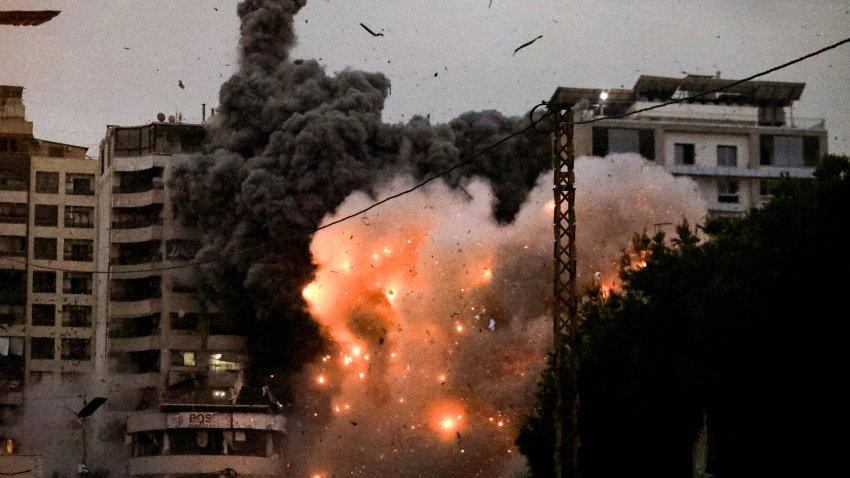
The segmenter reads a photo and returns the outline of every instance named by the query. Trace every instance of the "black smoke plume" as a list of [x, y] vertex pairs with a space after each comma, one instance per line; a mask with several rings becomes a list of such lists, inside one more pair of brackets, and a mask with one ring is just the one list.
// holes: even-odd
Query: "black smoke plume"
[[[220, 308], [222, 320], [247, 337], [251, 358], [246, 391], [258, 392], [263, 385], [271, 385], [282, 396], [289, 397], [287, 376], [332, 347], [309, 315], [301, 291], [314, 278], [315, 268], [310, 252], [311, 232], [355, 190], [374, 195], [374, 188], [398, 174], [406, 174], [423, 180], [475, 155], [497, 141], [528, 127], [527, 117], [507, 117], [495, 111], [467, 112], [446, 124], [431, 125], [427, 118], [416, 116], [405, 124], [384, 124], [381, 114], [391, 83], [383, 74], [349, 69], [330, 75], [314, 60], [289, 59], [294, 40], [293, 18], [305, 4], [304, 0], [244, 0], [237, 6], [241, 24], [241, 68], [221, 87], [219, 108], [209, 124], [204, 154], [196, 155], [176, 167], [170, 179], [178, 214], [200, 230], [203, 246], [195, 259], [205, 261], [200, 273], [207, 296]], [[474, 176], [488, 181], [493, 189], [492, 215], [500, 224], [512, 221], [539, 175], [548, 165], [548, 137], [530, 129], [484, 153], [469, 165], [441, 178], [453, 188], [461, 188]]]

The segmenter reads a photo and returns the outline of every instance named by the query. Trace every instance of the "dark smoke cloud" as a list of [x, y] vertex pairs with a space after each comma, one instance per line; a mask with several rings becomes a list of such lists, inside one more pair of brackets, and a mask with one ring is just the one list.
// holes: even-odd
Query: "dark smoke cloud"
[[[380, 117], [391, 83], [383, 74], [348, 69], [329, 76], [315, 60], [290, 60], [289, 52], [295, 41], [293, 18], [305, 1], [246, 0], [239, 4], [242, 58], [240, 68], [221, 88], [220, 104], [208, 126], [207, 150], [176, 167], [171, 181], [179, 214], [202, 231], [203, 246], [196, 259], [209, 259], [221, 254], [234, 254], [227, 260], [210, 262], [202, 267], [203, 287], [222, 312], [223, 321], [232, 323], [237, 332], [247, 335], [253, 358], [248, 385], [255, 390], [274, 373], [278, 382], [271, 385], [286, 389], [285, 372], [297, 369], [329, 346], [307, 312], [300, 291], [316, 274], [309, 250], [310, 232], [355, 190], [374, 195], [375, 184], [402, 173], [421, 179], [447, 169], [528, 124], [526, 117], [506, 117], [495, 111], [469, 112], [446, 124], [431, 125], [427, 118], [415, 117], [406, 124], [385, 124]], [[475, 176], [489, 180], [494, 191], [493, 216], [501, 223], [512, 221], [541, 171], [548, 165], [547, 137], [530, 130], [482, 155], [473, 164], [442, 178], [456, 189]], [[253, 253], [234, 253], [255, 248]]]

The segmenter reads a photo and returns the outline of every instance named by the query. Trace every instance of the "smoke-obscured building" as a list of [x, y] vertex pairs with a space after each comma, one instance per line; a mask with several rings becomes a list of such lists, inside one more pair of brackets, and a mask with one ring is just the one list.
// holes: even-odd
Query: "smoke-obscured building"
[[93, 370], [93, 351], [97, 340], [93, 328], [96, 305], [94, 285], [96, 234], [96, 183], [97, 161], [85, 155], [87, 148], [39, 139], [33, 137], [33, 123], [26, 120], [22, 86], [0, 86], [0, 285], [0, 409], [0, 436], [18, 453], [39, 454], [38, 446], [24, 432], [24, 413], [38, 413], [42, 398], [54, 395], [68, 383], [73, 383]]
[[204, 137], [204, 127], [160, 115], [159, 121], [139, 126], [109, 126], [100, 146], [99, 194], [99, 232], [98, 265], [109, 272], [98, 285], [99, 321], [107, 338], [105, 378], [110, 396], [105, 428], [126, 418], [128, 475], [135, 476], [206, 476], [233, 472], [241, 476], [271, 476], [283, 469], [279, 461], [284, 419], [265, 405], [249, 406], [237, 404], [246, 357], [244, 338], [223, 327], [213, 304], [202, 300], [197, 290], [194, 267], [190, 265], [199, 247], [197, 231], [175, 219], [167, 179], [177, 159], [199, 150]]
[[709, 204], [710, 212], [715, 215], [741, 215], [750, 208], [758, 207], [770, 198], [781, 177], [810, 178], [819, 159], [827, 153], [827, 133], [824, 120], [794, 117], [794, 102], [800, 99], [805, 83], [751, 81], [735, 85], [723, 90], [679, 103], [638, 112], [669, 101], [701, 94], [734, 84], [737, 80], [721, 79], [717, 76], [688, 75], [683, 78], [675, 78], [641, 75], [632, 89], [557, 88], [551, 103], [576, 105], [575, 123], [636, 112], [628, 116], [574, 125], [575, 155], [604, 156], [611, 153], [633, 152], [662, 165], [673, 174], [688, 176], [695, 180]]

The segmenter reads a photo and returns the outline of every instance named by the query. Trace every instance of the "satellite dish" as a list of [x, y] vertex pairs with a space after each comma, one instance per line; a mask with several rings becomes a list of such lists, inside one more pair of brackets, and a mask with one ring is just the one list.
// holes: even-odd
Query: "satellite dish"
[[175, 123], [176, 119], [174, 115], [170, 115], [168, 118], [168, 122], [173, 123]]
[[164, 122], [166, 118], [165, 114], [161, 112], [157, 114], [157, 117], [156, 117], [159, 122]]

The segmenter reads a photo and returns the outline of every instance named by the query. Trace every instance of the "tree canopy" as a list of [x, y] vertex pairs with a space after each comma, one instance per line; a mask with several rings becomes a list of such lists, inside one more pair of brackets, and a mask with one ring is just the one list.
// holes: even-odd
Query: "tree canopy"
[[[615, 476], [692, 476], [696, 467], [716, 477], [809, 475], [836, 462], [841, 455], [829, 431], [843, 414], [840, 397], [843, 330], [842, 291], [849, 263], [845, 250], [850, 242], [850, 160], [846, 157], [826, 156], [810, 181], [785, 180], [771, 202], [739, 219], [715, 218], [693, 229], [687, 222], [678, 227], [676, 237], [668, 242], [663, 234], [636, 234], [631, 253], [645, 256], [646, 266], [635, 267], [629, 259], [621, 262], [622, 289], [606, 298], [588, 296], [583, 300], [578, 369], [580, 452], [581, 475], [585, 478]], [[548, 369], [541, 380], [537, 412], [529, 417], [516, 442], [527, 457], [534, 476], [552, 476], [553, 371]], [[693, 444], [702, 431], [708, 455], [694, 459]]]

